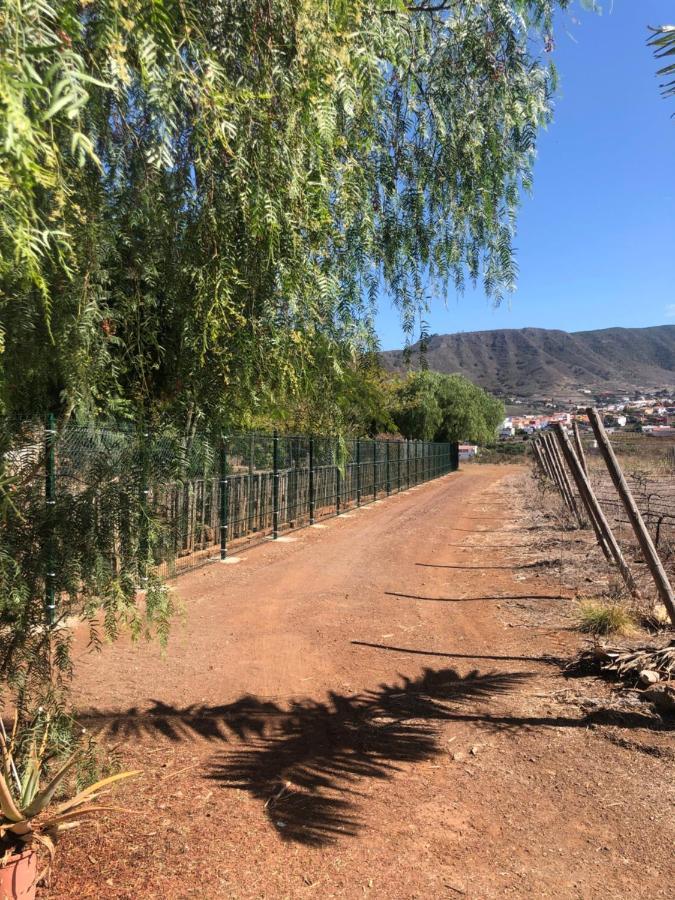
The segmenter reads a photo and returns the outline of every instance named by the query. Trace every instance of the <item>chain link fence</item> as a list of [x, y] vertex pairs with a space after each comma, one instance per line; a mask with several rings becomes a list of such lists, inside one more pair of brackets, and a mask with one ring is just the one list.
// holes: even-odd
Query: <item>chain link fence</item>
[[60, 429], [51, 423], [26, 423], [5, 433], [0, 448], [0, 482], [4, 531], [0, 544], [0, 561], [11, 557], [32, 580], [28, 593], [44, 592], [48, 618], [53, 618], [56, 598], [68, 592], [72, 597], [86, 580], [94, 598], [97, 582], [142, 585], [156, 576], [171, 577], [252, 544], [276, 537], [458, 469], [458, 444], [387, 440], [358, 440], [316, 436], [243, 433], [215, 436], [198, 433], [188, 439], [176, 433], [140, 428], [110, 428], [72, 424]]

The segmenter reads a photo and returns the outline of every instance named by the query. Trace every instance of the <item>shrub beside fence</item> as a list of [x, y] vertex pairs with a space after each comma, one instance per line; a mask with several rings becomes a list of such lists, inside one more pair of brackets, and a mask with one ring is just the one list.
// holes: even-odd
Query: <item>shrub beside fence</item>
[[155, 575], [169, 577], [214, 559], [225, 559], [230, 550], [283, 534], [454, 471], [458, 466], [458, 445], [415, 441], [359, 440], [320, 437], [240, 433], [215, 437], [197, 433], [189, 442], [178, 434], [142, 429], [116, 429], [70, 424], [58, 431], [48, 422], [46, 426], [26, 424], [2, 449], [0, 475], [7, 485], [5, 516], [9, 527], [0, 548], [19, 562], [23, 571], [33, 573], [34, 591], [41, 580], [49, 618], [53, 618], [55, 597], [78, 590], [79, 581], [96, 573], [143, 582]]

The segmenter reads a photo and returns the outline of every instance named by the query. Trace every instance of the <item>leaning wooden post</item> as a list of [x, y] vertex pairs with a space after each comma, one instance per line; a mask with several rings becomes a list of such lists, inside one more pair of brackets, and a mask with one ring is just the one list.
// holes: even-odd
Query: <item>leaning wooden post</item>
[[586, 524], [577, 504], [572, 486], [569, 478], [566, 464], [557, 441], [552, 433], [550, 437], [552, 448], [560, 469], [566, 491], [571, 504], [571, 508], [578, 522], [579, 526], [583, 528]]
[[543, 438], [548, 449], [550, 459], [563, 500], [570, 511], [579, 519], [579, 516], [575, 506], [570, 487], [566, 474], [563, 470], [562, 461], [557, 452], [557, 447], [551, 434], [544, 434]]
[[539, 453], [543, 467], [545, 476], [551, 481], [555, 480], [552, 472], [547, 454], [547, 449], [540, 435], [535, 440], [535, 445]]
[[587, 411], [599, 449], [607, 466], [610, 476], [619, 495], [640, 547], [654, 580], [658, 593], [668, 612], [671, 621], [675, 626], [675, 594], [637, 506], [614, 453], [597, 410], [591, 407]]
[[540, 446], [541, 446], [544, 458], [548, 466], [550, 478], [557, 487], [562, 496], [563, 492], [562, 485], [555, 465], [551, 448], [546, 436], [542, 434], [540, 437]]
[[[589, 480], [586, 475], [562, 426], [558, 424], [554, 428], [561, 449], [576, 485], [594, 531], [600, 548], [608, 561], [614, 560], [620, 568], [624, 566], [629, 577], [630, 573], [616, 541], [598, 503]], [[629, 579], [631, 590], [635, 587], [631, 576]]]
[[588, 468], [577, 421], [573, 421], [573, 428], [574, 440], [576, 448], [576, 454], [579, 462], [586, 476], [588, 476]]
[[541, 450], [539, 446], [537, 441], [534, 441], [532, 445], [533, 446], [534, 456], [539, 468], [541, 472], [546, 478], [548, 474], [545, 467]]

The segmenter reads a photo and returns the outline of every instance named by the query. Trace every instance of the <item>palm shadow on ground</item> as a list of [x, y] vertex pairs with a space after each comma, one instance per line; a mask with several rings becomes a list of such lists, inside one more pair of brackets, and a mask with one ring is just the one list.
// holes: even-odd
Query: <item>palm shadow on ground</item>
[[344, 835], [354, 835], [361, 828], [359, 784], [365, 779], [390, 779], [404, 765], [431, 759], [442, 752], [438, 737], [438, 723], [453, 718], [458, 706], [488, 700], [513, 689], [529, 677], [526, 673], [502, 673], [480, 674], [477, 670], [462, 678], [453, 669], [425, 670], [421, 676], [412, 679], [404, 677], [397, 683], [380, 685], [377, 689], [350, 696], [331, 693], [325, 701], [306, 700], [293, 703], [269, 733], [259, 736], [237, 750], [220, 756], [207, 776], [230, 788], [242, 789], [263, 802], [269, 821], [283, 839], [319, 846]]
[[365, 825], [361, 814], [368, 797], [362, 788], [366, 779], [389, 780], [409, 764], [433, 759], [445, 752], [439, 737], [442, 723], [469, 723], [495, 731], [550, 727], [588, 727], [592, 722], [638, 728], [660, 728], [648, 715], [600, 710], [581, 716], [528, 716], [490, 712], [485, 707], [489, 702], [518, 688], [533, 676], [530, 672], [481, 673], [476, 669], [461, 677], [454, 669], [426, 669], [417, 678], [399, 677], [399, 681], [351, 696], [331, 692], [324, 700], [302, 699], [285, 706], [249, 695], [222, 706], [193, 705], [179, 709], [157, 701], [150, 711], [129, 710], [124, 716], [92, 712], [82, 720], [103, 727], [110, 737], [138, 737], [160, 733], [173, 742], [192, 742], [197, 736], [228, 747], [219, 749], [204, 765], [204, 777], [221, 785], [224, 789], [245, 791], [261, 803], [269, 823], [282, 840], [320, 847], [342, 837], [353, 836]]
[[218, 751], [206, 764], [204, 776], [228, 789], [244, 790], [261, 802], [271, 825], [282, 839], [318, 846], [344, 836], [355, 835], [362, 825], [359, 809], [365, 800], [359, 790], [365, 779], [390, 779], [405, 765], [434, 758], [443, 751], [439, 741], [439, 724], [453, 719], [464, 705], [480, 706], [517, 688], [531, 676], [524, 672], [480, 673], [477, 669], [462, 677], [453, 669], [426, 669], [415, 678], [400, 676], [398, 681], [350, 696], [331, 691], [324, 700], [301, 699], [284, 706], [247, 695], [232, 703], [218, 706], [195, 704], [179, 709], [156, 700], [150, 710], [133, 708], [120, 715], [93, 710], [80, 716], [81, 723], [104, 730], [107, 737], [117, 739], [161, 734], [173, 742], [192, 742], [196, 737], [232, 746]]

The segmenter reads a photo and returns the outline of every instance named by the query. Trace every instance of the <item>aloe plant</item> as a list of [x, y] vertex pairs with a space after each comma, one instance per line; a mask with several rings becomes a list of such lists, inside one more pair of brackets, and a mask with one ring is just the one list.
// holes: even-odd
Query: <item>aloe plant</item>
[[76, 828], [83, 817], [119, 808], [95, 803], [116, 782], [140, 774], [140, 771], [124, 771], [99, 780], [58, 803], [55, 799], [81, 756], [81, 750], [76, 750], [45, 782], [49, 724], [45, 728], [40, 739], [32, 736], [28, 753], [21, 767], [16, 757], [17, 720], [9, 737], [0, 728], [0, 750], [2, 754], [0, 769], [0, 866], [17, 851], [40, 844], [46, 848], [53, 860], [56, 841], [63, 832]]

